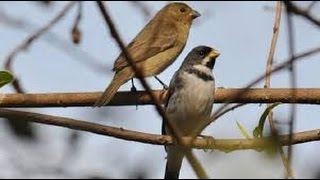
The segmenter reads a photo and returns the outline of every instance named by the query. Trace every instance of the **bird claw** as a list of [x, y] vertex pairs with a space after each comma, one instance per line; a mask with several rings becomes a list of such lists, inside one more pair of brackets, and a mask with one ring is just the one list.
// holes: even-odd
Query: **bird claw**
[[[137, 90], [134, 84], [133, 79], [131, 79], [132, 85], [131, 90], [130, 88], [131, 92], [137, 92]], [[136, 99], [136, 110], [138, 110], [138, 102]]]
[[131, 88], [131, 92], [137, 92], [137, 90], [135, 86], [132, 86]]
[[156, 76], [153, 77], [163, 86], [163, 89], [168, 90], [169, 88], [170, 87], [163, 82]]

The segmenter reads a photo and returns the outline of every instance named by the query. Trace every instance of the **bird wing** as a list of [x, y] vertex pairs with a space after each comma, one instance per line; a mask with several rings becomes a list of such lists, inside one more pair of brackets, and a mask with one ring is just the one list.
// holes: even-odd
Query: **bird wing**
[[[174, 74], [169, 86], [169, 88], [167, 96], [165, 100], [165, 106], [164, 106], [166, 111], [167, 110], [168, 104], [170, 99], [176, 90], [177, 88], [181, 88], [180, 86], [184, 85], [183, 84], [183, 83], [179, 75], [179, 71], [175, 71], [177, 72]], [[167, 134], [166, 129], [166, 123], [163, 119], [162, 124], [162, 135], [166, 135]], [[165, 149], [167, 150], [166, 147], [165, 145]]]
[[[127, 47], [127, 50], [130, 54], [134, 62], [137, 63], [145, 60], [172, 47], [176, 44], [178, 37], [178, 31], [175, 25], [170, 23], [163, 21], [159, 23], [152, 23], [147, 25]], [[129, 65], [123, 53], [122, 52], [115, 62], [113, 70], [118, 71]]]
[[[169, 146], [164, 146], [165, 150], [167, 153], [167, 161], [165, 171], [165, 179], [178, 179], [184, 155], [184, 152], [180, 149], [174, 146], [168, 147]], [[170, 108], [174, 108], [171, 104], [170, 107], [169, 107], [169, 103], [175, 103], [175, 99], [170, 99], [177, 97], [175, 93], [177, 93], [177, 89], [181, 89], [184, 83], [181, 77], [181, 71], [178, 70], [174, 75], [170, 83], [168, 94], [165, 100], [165, 106], [166, 112], [170, 111], [172, 111], [166, 108]], [[168, 134], [166, 131], [166, 123], [163, 119], [162, 126], [162, 134], [164, 135]]]

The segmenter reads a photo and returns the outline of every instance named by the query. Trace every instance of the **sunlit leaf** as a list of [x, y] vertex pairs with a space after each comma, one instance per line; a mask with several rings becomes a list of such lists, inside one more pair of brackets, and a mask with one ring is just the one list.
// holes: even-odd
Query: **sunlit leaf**
[[12, 82], [14, 77], [13, 76], [10, 72], [6, 71], [0, 71], [0, 87], [1, 87], [11, 82]]
[[261, 116], [257, 127], [254, 129], [253, 134], [253, 135], [255, 138], [262, 137], [263, 133], [263, 129], [265, 122], [266, 119], [268, 115], [271, 111], [272, 109], [281, 104], [281, 102], [278, 102], [274, 103], [268, 107], [266, 109]]
[[250, 135], [249, 134], [243, 126], [237, 121], [238, 122], [236, 122], [239, 129], [243, 136], [247, 139], [251, 139]]

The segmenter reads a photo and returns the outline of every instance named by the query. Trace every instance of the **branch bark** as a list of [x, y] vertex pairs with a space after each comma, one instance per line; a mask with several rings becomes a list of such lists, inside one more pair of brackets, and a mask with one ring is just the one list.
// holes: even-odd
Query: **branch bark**
[[[11, 119], [23, 120], [38, 123], [57, 126], [77, 130], [94, 133], [100, 135], [109, 136], [125, 140], [158, 145], [172, 145], [174, 144], [171, 137], [166, 135], [159, 135], [127, 130], [122, 127], [118, 128], [91, 122], [77, 120], [70, 118], [48, 115], [36, 113], [12, 110], [4, 109], [0, 109], [0, 117]], [[215, 149], [225, 151], [243, 150], [252, 149], [257, 149], [266, 148], [270, 147], [270, 142], [273, 142], [274, 138], [272, 137], [268, 137], [253, 139], [216, 139], [209, 137], [204, 138], [198, 138], [193, 141], [192, 147], [199, 149]], [[320, 129], [297, 133], [293, 133], [291, 142], [289, 139], [289, 135], [281, 135], [277, 137], [278, 141], [281, 146], [288, 146], [290, 143], [295, 144], [308, 143], [306, 142], [319, 141], [320, 139]], [[181, 140], [186, 142], [192, 139], [188, 137], [184, 137]]]
[[[272, 103], [276, 102], [289, 103], [314, 104], [320, 104], [320, 88], [299, 88], [295, 89], [283, 88], [275, 88], [269, 89], [259, 88], [245, 89], [237, 88], [223, 89], [221, 88], [216, 90], [215, 99], [215, 103]], [[63, 107], [86, 106], [91, 106], [100, 95], [102, 93], [94, 92], [88, 92], [86, 93], [57, 93], [35, 94], [0, 94], [0, 107]], [[147, 92], [143, 91], [133, 92], [127, 92], [118, 92], [113, 99], [108, 105], [116, 106], [137, 105], [135, 104], [144, 105], [154, 104]], [[162, 104], [166, 95], [166, 90], [153, 90], [152, 93]], [[293, 90], [297, 96], [292, 97]], [[242, 93], [240, 97], [238, 94]]]
[[[281, 1], [277, 1], [277, 7], [274, 24], [273, 28], [273, 32], [270, 49], [268, 58], [267, 63], [266, 69], [265, 88], [266, 88], [270, 89], [271, 85], [271, 75], [270, 73], [272, 69], [274, 56], [276, 48], [277, 41], [278, 39], [280, 26], [282, 5]], [[278, 149], [281, 156], [282, 161], [286, 170], [286, 177], [294, 178], [292, 168], [289, 163], [288, 159], [285, 154], [284, 151], [281, 146], [277, 144]], [[273, 136], [277, 136], [278, 134], [277, 130], [274, 124], [273, 116], [273, 112], [271, 111], [270, 110], [268, 117], [271, 132]], [[267, 107], [271, 107], [271, 104], [268, 104]]]

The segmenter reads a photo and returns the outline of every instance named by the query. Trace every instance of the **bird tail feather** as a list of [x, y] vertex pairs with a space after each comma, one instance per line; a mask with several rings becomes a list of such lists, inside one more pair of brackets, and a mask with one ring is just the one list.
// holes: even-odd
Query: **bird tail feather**
[[109, 85], [105, 90], [102, 95], [98, 98], [94, 104], [94, 107], [100, 107], [105, 105], [109, 103], [116, 93], [120, 86], [126, 82], [132, 77], [125, 74], [122, 73], [124, 72], [119, 72], [118, 74], [117, 72], [113, 79]]

